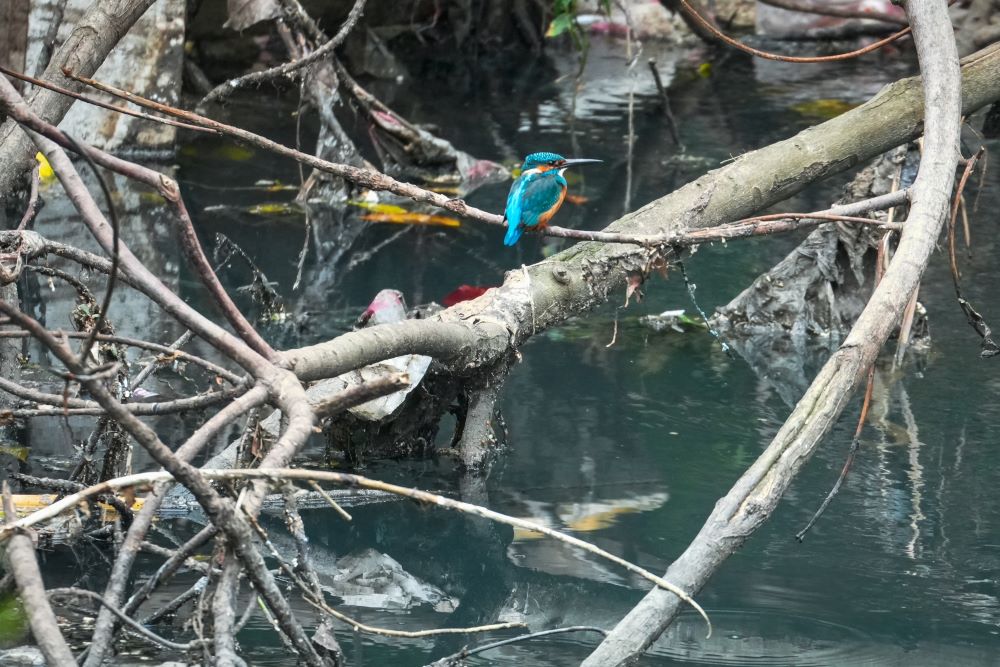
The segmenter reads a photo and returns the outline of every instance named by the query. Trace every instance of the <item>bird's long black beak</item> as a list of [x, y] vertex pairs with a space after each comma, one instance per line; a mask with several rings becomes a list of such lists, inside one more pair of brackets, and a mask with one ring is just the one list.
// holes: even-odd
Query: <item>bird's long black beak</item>
[[566, 159], [561, 167], [566, 167], [573, 166], [581, 164], [590, 163], [597, 163], [602, 162], [602, 160], [596, 159], [584, 159]]

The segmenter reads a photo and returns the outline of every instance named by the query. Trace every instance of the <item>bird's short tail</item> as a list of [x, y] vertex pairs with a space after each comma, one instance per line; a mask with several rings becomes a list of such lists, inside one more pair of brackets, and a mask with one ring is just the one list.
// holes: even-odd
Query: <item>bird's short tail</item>
[[524, 226], [512, 224], [508, 221], [507, 231], [504, 240], [504, 246], [514, 246], [521, 237], [524, 231]]

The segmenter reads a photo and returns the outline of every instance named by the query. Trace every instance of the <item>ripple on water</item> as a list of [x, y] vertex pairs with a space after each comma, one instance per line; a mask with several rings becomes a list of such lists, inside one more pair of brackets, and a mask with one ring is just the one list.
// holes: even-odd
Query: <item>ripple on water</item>
[[851, 666], [869, 665], [918, 667], [924, 665], [959, 664], [995, 664], [996, 654], [984, 648], [955, 645], [923, 643], [900, 645], [880, 640], [861, 630], [811, 617], [777, 612], [709, 611], [713, 626], [713, 636], [706, 640], [704, 621], [694, 613], [684, 613], [652, 648], [643, 664], [658, 665], [755, 665], [807, 667], [832, 665]]

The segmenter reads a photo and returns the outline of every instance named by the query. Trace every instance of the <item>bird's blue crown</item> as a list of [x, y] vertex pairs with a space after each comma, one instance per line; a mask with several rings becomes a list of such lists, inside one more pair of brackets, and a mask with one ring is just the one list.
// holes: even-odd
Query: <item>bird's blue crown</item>
[[527, 155], [524, 161], [522, 169], [526, 170], [534, 168], [544, 164], [547, 164], [564, 160], [564, 159], [561, 155], [550, 152], [538, 152]]

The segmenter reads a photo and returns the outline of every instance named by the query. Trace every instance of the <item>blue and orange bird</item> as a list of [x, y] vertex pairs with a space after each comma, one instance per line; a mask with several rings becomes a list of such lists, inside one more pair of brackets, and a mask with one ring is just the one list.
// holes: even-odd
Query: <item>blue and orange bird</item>
[[565, 199], [567, 191], [567, 182], [563, 174], [567, 168], [578, 164], [600, 162], [593, 159], [567, 159], [557, 154], [548, 152], [537, 152], [527, 156], [524, 161], [521, 174], [512, 185], [507, 201], [504, 218], [507, 224], [507, 230], [503, 244], [510, 247], [516, 244], [526, 228], [543, 229], [559, 209]]

